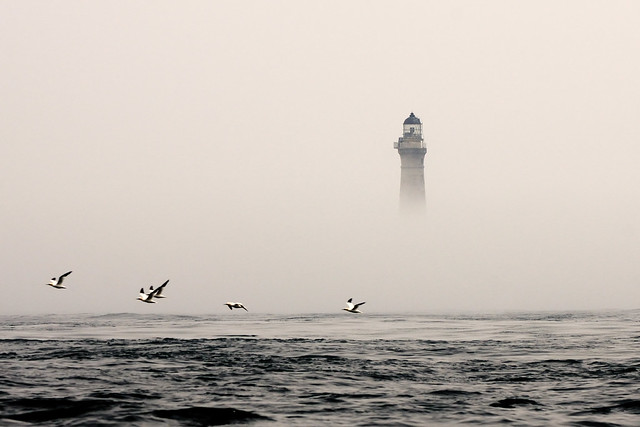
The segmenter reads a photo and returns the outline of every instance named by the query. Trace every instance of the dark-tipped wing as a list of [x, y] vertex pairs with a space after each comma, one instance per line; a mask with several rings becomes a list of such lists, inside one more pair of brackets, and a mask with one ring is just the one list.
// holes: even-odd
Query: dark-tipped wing
[[355, 304], [353, 308], [355, 310], [362, 305], [363, 305], [367, 302], [360, 302], [362, 303]]
[[168, 284], [169, 280], [166, 280], [162, 285], [155, 289], [151, 291], [149, 295], [150, 297], [151, 298], [161, 293], [163, 288]]
[[71, 271], [68, 272], [62, 275], [58, 278], [58, 283], [61, 284], [66, 276], [67, 276], [73, 272]]
[[349, 303], [353, 302], [352, 301], [352, 298], [350, 298], [346, 301]]

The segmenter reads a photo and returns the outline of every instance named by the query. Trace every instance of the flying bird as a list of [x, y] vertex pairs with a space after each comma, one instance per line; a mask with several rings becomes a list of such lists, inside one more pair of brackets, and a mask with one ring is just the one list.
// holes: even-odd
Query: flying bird
[[346, 303], [347, 307], [342, 309], [344, 310], [353, 313], [363, 313], [357, 309], [361, 306], [365, 304], [365, 302], [362, 302], [354, 305], [352, 302], [352, 298], [350, 298]]
[[62, 285], [63, 282], [65, 277], [72, 273], [72, 271], [70, 271], [66, 273], [57, 278], [53, 277], [48, 284], [48, 285], [53, 287], [57, 289], [66, 289], [66, 287]]
[[147, 303], [156, 303], [156, 301], [152, 299], [155, 298], [159, 297], [158, 296], [162, 291], [164, 287], [168, 284], [169, 280], [167, 280], [160, 286], [156, 289], [155, 290], [151, 290], [148, 294], [144, 292], [144, 288], [141, 288], [139, 297], [137, 299]]
[[245, 310], [246, 311], [248, 311], [246, 307], [241, 303], [237, 302], [226, 302], [228, 303], [223, 304], [228, 306], [230, 310], [233, 310], [233, 308], [237, 308], [239, 309], [241, 308]]

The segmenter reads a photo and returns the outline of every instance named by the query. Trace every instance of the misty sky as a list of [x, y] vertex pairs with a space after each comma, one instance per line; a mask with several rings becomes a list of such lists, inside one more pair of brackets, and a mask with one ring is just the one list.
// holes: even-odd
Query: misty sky
[[[366, 302], [365, 313], [640, 308], [640, 1], [134, 1], [120, 1], [0, 1], [0, 197], [1, 313], [131, 312], [231, 314], [223, 302], [241, 300], [252, 313], [340, 312], [347, 297]], [[421, 118], [428, 150], [425, 162], [427, 212], [424, 217], [402, 217], [398, 209], [400, 159], [392, 144], [402, 133], [402, 122], [412, 111]], [[140, 287], [159, 284], [171, 280], [159, 305], [136, 302]], [[66, 291], [45, 286], [50, 278], [70, 270]]]

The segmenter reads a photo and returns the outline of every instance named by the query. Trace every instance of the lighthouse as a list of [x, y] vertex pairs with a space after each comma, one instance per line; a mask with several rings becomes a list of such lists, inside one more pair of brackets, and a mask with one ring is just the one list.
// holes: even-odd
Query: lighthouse
[[424, 167], [424, 158], [427, 150], [422, 134], [422, 124], [419, 118], [412, 112], [408, 118], [403, 122], [403, 134], [394, 144], [394, 148], [398, 150], [401, 160], [400, 205], [401, 212], [408, 213], [419, 213], [424, 212], [426, 207], [425, 194]]

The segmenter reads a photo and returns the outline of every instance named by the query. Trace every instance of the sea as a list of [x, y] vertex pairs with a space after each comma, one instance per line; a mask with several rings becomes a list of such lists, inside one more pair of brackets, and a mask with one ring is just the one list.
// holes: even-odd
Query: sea
[[218, 315], [81, 314], [67, 315], [0, 315], [0, 426], [207, 426], [233, 424], [257, 426], [447, 426], [470, 425], [557, 426], [640, 426], [640, 310], [584, 312], [547, 312], [483, 314], [309, 314], [299, 315], [259, 314], [235, 310]]

